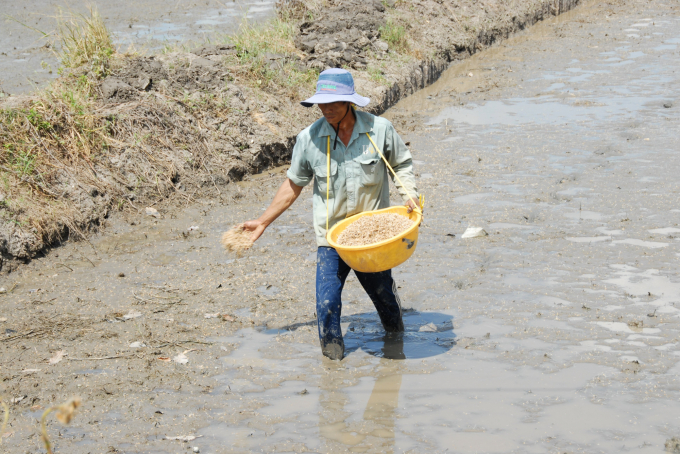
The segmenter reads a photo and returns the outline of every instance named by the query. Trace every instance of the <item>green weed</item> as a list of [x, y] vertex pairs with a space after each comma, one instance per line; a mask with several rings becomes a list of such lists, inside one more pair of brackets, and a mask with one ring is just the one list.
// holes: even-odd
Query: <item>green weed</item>
[[385, 25], [381, 26], [379, 29], [381, 39], [388, 43], [393, 50], [404, 53], [408, 51], [410, 47], [407, 38], [407, 31], [405, 27], [397, 23], [391, 19], [388, 19]]
[[6, 155], [6, 160], [13, 170], [21, 177], [33, 174], [35, 167], [36, 156], [29, 150], [17, 147], [13, 144], [4, 144], [4, 147]]
[[[237, 51], [236, 55], [225, 62], [236, 72], [240, 72], [258, 88], [287, 92], [291, 97], [295, 97], [300, 87], [309, 85], [315, 81], [318, 74], [315, 70], [309, 70], [297, 64], [298, 52], [294, 44], [294, 39], [296, 31], [296, 22], [289, 17], [277, 17], [263, 24], [253, 25], [244, 20], [237, 35], [226, 38], [235, 45]], [[267, 57], [277, 55], [277, 63]]]
[[44, 119], [35, 109], [31, 108], [28, 112], [27, 117], [28, 121], [37, 129], [40, 131], [49, 131], [53, 129], [52, 124]]
[[383, 85], [387, 85], [387, 80], [384, 75], [384, 72], [379, 68], [375, 66], [369, 64], [366, 70], [369, 76], [370, 80]]

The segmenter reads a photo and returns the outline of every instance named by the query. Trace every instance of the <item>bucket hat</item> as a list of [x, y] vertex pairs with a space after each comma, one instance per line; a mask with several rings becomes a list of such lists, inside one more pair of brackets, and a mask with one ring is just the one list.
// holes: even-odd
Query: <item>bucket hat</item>
[[359, 95], [355, 91], [353, 78], [350, 72], [346, 70], [337, 68], [331, 68], [320, 73], [317, 83], [317, 89], [315, 94], [301, 103], [304, 107], [311, 107], [315, 104], [324, 104], [336, 102], [350, 102], [362, 108], [370, 103], [370, 99]]

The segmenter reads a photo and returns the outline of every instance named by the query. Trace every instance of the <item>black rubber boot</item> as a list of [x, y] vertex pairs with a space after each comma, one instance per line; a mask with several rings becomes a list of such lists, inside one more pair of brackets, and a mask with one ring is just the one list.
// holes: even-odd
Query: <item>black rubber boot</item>
[[386, 332], [391, 334], [402, 333], [405, 331], [403, 320], [400, 313], [398, 316], [396, 315], [384, 320], [381, 317], [381, 321]]

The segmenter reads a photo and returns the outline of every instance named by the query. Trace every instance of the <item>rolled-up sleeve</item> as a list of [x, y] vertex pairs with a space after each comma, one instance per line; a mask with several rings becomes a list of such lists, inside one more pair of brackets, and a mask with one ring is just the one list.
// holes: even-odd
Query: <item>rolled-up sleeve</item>
[[[399, 178], [398, 181], [392, 176], [394, 182], [398, 190], [404, 201], [408, 201], [412, 197], [418, 198], [418, 191], [416, 185], [411, 154], [408, 148], [392, 125], [390, 124], [385, 133], [385, 142], [386, 158]], [[399, 181], [400, 179], [405, 187], [402, 187]]]
[[302, 137], [303, 133], [301, 133], [297, 138], [293, 151], [291, 161], [291, 165], [287, 173], [287, 177], [295, 184], [302, 187], [305, 186], [311, 182], [313, 178], [313, 170], [306, 155], [306, 145], [309, 137]]

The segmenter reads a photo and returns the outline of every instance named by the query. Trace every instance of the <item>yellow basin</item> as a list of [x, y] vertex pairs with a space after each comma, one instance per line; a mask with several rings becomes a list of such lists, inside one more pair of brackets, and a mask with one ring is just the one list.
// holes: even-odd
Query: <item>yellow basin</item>
[[[406, 206], [394, 206], [385, 209], [360, 213], [343, 220], [331, 228], [327, 233], [327, 239], [331, 247], [337, 250], [340, 257], [354, 270], [367, 273], [379, 272], [391, 269], [403, 263], [412, 255], [416, 248], [420, 223], [422, 219], [422, 214], [414, 210], [409, 214]], [[342, 246], [337, 243], [338, 236], [352, 223], [361, 217], [373, 215], [381, 213], [395, 213], [409, 218], [414, 221], [414, 225], [396, 237], [377, 243], [361, 246]]]

